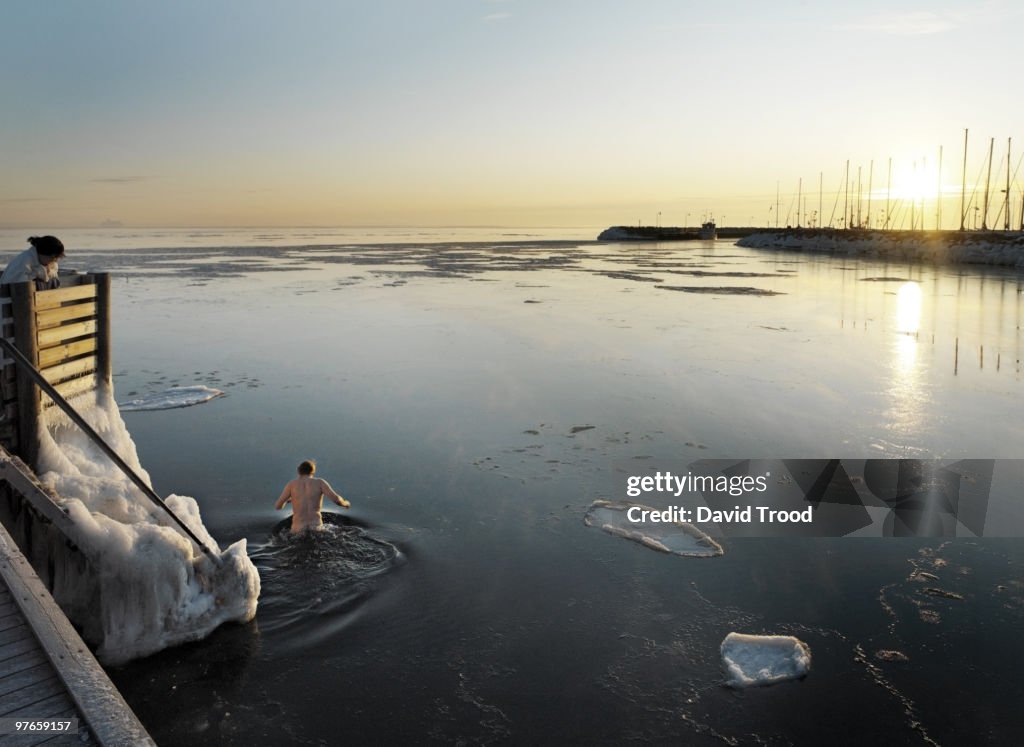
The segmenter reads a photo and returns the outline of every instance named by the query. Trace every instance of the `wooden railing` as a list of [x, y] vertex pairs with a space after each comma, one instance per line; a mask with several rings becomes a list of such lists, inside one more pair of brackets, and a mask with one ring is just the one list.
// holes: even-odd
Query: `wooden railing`
[[[62, 277], [62, 288], [37, 292], [32, 282], [0, 286], [0, 316], [3, 336], [10, 341], [63, 397], [70, 399], [111, 381], [110, 337], [110, 276], [104, 273]], [[54, 404], [27, 376], [18, 374], [11, 358], [5, 355], [0, 373], [0, 443], [35, 469], [38, 452], [38, 429], [41, 412]]]

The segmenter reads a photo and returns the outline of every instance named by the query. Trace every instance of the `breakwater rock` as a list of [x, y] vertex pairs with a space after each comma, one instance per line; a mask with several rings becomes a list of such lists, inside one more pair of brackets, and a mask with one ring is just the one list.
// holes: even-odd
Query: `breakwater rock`
[[[699, 228], [691, 227], [665, 226], [613, 226], [601, 232], [597, 238], [598, 241], [674, 241], [703, 240]], [[716, 227], [717, 238], [740, 238], [756, 233], [758, 229], [747, 227]]]
[[1024, 269], [1024, 233], [1018, 232], [901, 231], [803, 229], [759, 231], [739, 240], [737, 245], [752, 248], [828, 253], [893, 260], [959, 264], [977, 264]]

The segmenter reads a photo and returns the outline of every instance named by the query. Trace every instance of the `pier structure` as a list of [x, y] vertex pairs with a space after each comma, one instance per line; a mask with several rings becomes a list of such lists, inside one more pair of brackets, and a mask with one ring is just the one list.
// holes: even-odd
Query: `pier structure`
[[[54, 495], [36, 478], [43, 414], [55, 401], [6, 353], [0, 361], [0, 726], [5, 718], [36, 720], [78, 719], [79, 733], [68, 735], [76, 744], [143, 745], [154, 744], [54, 599], [58, 588], [92, 589], [96, 582], [90, 567], [94, 561], [71, 540], [73, 522]], [[36, 291], [33, 282], [0, 286], [0, 334], [20, 352], [60, 398], [71, 399], [110, 384], [110, 277], [105, 273], [63, 276], [61, 289]], [[49, 739], [64, 739], [55, 733], [0, 734], [0, 743], [33, 744]]]
[[[68, 399], [111, 383], [110, 326], [110, 277], [106, 272], [62, 277], [62, 288], [38, 291], [31, 282], [0, 286], [0, 319], [3, 337], [12, 343], [64, 398]], [[37, 468], [39, 427], [42, 412], [54, 404], [9, 356], [4, 356], [0, 366], [0, 445], [18, 456], [32, 469]]]

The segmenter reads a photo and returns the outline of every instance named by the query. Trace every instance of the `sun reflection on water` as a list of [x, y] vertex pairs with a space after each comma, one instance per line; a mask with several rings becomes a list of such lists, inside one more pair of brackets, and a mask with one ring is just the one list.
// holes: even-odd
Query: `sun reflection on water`
[[912, 441], [922, 425], [927, 409], [927, 394], [918, 357], [919, 347], [918, 337], [922, 312], [922, 295], [920, 285], [914, 281], [902, 284], [897, 292], [894, 326], [895, 335], [892, 346], [892, 376], [888, 386], [891, 399], [888, 417], [891, 440], [897, 443]]

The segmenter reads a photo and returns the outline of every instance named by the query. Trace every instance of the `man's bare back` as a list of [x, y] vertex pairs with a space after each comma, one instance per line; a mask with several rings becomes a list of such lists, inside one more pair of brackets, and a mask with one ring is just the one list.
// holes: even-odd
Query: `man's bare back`
[[346, 508], [350, 507], [350, 503], [335, 492], [325, 480], [314, 477], [315, 466], [305, 475], [302, 470], [309, 463], [305, 462], [300, 467], [299, 476], [288, 483], [275, 504], [275, 509], [279, 510], [290, 501], [293, 508], [291, 531], [295, 533], [311, 529], [315, 530], [322, 528], [323, 524], [321, 512], [323, 496], [327, 497], [339, 506]]

